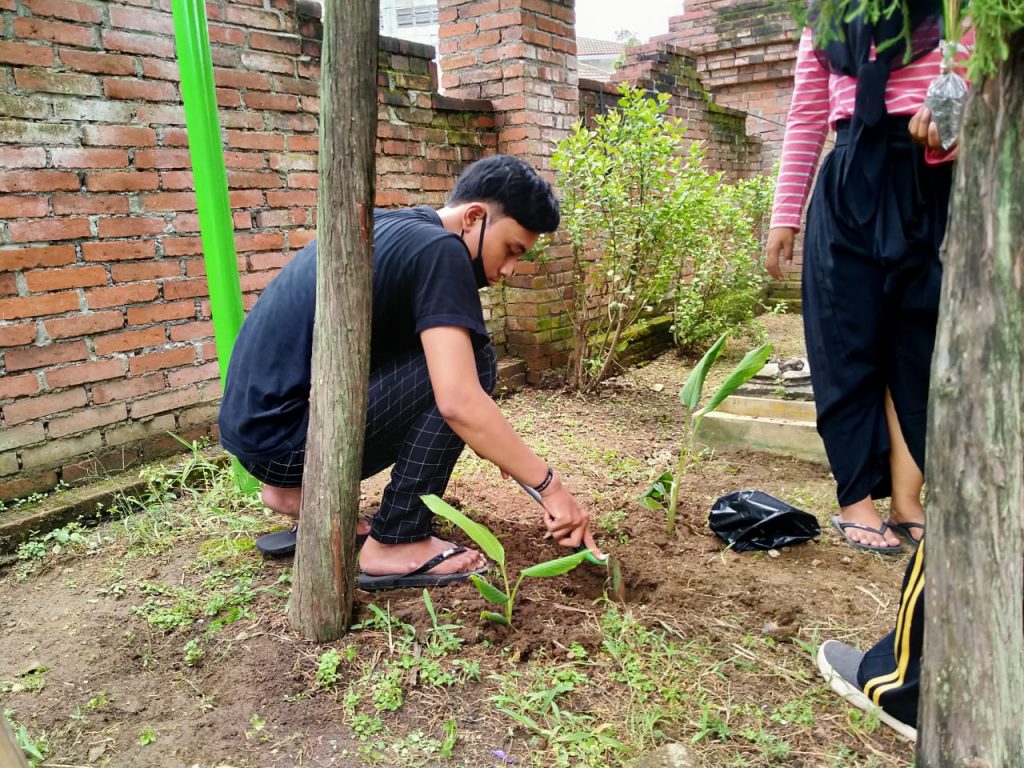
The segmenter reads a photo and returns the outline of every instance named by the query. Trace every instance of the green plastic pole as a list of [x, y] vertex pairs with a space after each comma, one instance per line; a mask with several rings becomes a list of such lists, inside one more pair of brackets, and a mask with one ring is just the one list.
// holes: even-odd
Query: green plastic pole
[[[232, 349], [242, 323], [244, 316], [225, 166], [222, 149], [205, 4], [204, 0], [173, 0], [172, 8], [179, 68], [200, 228], [211, 306], [211, 311], [221, 383], [225, 381]], [[233, 459], [236, 480], [242, 490], [253, 491], [259, 484]]]

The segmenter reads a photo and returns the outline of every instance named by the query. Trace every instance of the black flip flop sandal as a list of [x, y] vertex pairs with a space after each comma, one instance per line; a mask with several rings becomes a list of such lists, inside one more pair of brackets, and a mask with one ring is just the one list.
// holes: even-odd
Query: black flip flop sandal
[[[297, 537], [297, 524], [289, 529], [275, 532], [258, 537], [255, 543], [257, 549], [267, 557], [285, 557], [294, 555]], [[361, 549], [369, 534], [356, 534], [356, 550]], [[372, 526], [372, 517], [366, 516], [360, 516], [363, 520]]]
[[885, 531], [890, 527], [887, 523], [883, 522], [880, 528], [874, 528], [868, 525], [850, 522], [842, 522], [838, 515], [833, 515], [831, 519], [834, 528], [853, 549], [881, 554], [903, 554], [902, 546], [873, 546], [856, 542], [848, 536], [847, 529], [852, 528], [884, 536]]
[[484, 575], [489, 569], [489, 565], [473, 571], [445, 574], [432, 574], [427, 572], [441, 563], [467, 550], [463, 547], [457, 546], [448, 549], [408, 573], [376, 576], [363, 573], [358, 574], [356, 580], [358, 587], [366, 591], [377, 591], [403, 588], [440, 586], [452, 583], [467, 581], [471, 575]]
[[[896, 523], [888, 520], [887, 524], [898, 536], [905, 540], [912, 550], [916, 550], [920, 542], [923, 538], [926, 525], [914, 522]], [[915, 538], [912, 531], [916, 530], [920, 531], [919, 536]]]
[[256, 548], [264, 555], [268, 557], [283, 557], [293, 555], [296, 547], [297, 531], [297, 524], [289, 529], [266, 534], [257, 538], [255, 542]]

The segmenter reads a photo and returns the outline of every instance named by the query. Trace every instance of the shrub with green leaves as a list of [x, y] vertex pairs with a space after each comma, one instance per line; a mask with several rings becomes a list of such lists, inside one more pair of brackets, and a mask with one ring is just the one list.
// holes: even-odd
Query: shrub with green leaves
[[617, 109], [595, 117], [593, 129], [580, 123], [557, 146], [552, 160], [561, 194], [562, 217], [571, 244], [573, 289], [569, 317], [574, 346], [568, 368], [569, 385], [587, 392], [612, 371], [627, 346], [624, 335], [628, 329], [667, 312], [673, 313], [675, 341], [684, 348], [699, 346], [723, 331], [746, 327], [758, 310], [762, 270], [756, 258], [761, 219], [770, 199], [772, 180], [759, 178], [732, 185], [724, 183], [722, 174], [707, 173], [702, 145], [692, 141], [687, 150], [683, 123], [667, 116], [670, 98], [666, 93], [649, 99], [643, 90], [623, 84]]
[[557, 576], [572, 570], [587, 557], [585, 551], [531, 566], [520, 572], [517, 580], [511, 586], [506, 565], [504, 548], [498, 539], [483, 525], [473, 520], [435, 495], [420, 497], [432, 512], [457, 526], [465, 533], [483, 550], [484, 554], [499, 566], [503, 589], [497, 587], [478, 575], [471, 575], [470, 579], [484, 598], [501, 609], [501, 613], [486, 610], [481, 613], [482, 618], [504, 625], [511, 625], [513, 605], [520, 586], [525, 577], [540, 578]]
[[696, 443], [697, 433], [705, 415], [717, 409], [722, 402], [763, 368], [773, 350], [771, 344], [764, 344], [748, 352], [705, 404], [699, 407], [704, 383], [710, 369], [724, 348], [728, 337], [723, 333], [702, 358], [687, 379], [679, 394], [686, 416], [684, 423], [679, 455], [674, 473], [665, 472], [641, 495], [641, 504], [650, 509], [663, 510], [666, 497], [668, 501], [667, 520], [667, 531], [669, 536], [675, 536], [676, 513], [681, 486], [687, 472], [696, 457]]
[[759, 259], [762, 248], [763, 224], [771, 206], [774, 178], [759, 175], [730, 185], [718, 174], [691, 175], [689, 182], [693, 187], [688, 196], [699, 202], [692, 203], [684, 238], [684, 246], [678, 253], [671, 292], [673, 321], [672, 330], [674, 344], [683, 353], [703, 348], [723, 333], [752, 332], [756, 316], [764, 310], [762, 295], [764, 271]]
[[687, 159], [677, 154], [685, 133], [680, 122], [665, 117], [670, 96], [661, 93], [656, 100], [647, 98], [642, 90], [623, 85], [618, 108], [597, 117], [593, 130], [580, 123], [557, 146], [552, 159], [560, 190], [562, 218], [570, 239], [572, 255], [573, 297], [569, 312], [575, 342], [568, 372], [570, 385], [584, 392], [594, 387], [612, 368], [616, 355], [623, 351], [621, 337], [625, 330], [654, 313], [663, 300], [673, 272], [673, 254], [678, 251], [680, 233], [679, 177], [687, 171]]

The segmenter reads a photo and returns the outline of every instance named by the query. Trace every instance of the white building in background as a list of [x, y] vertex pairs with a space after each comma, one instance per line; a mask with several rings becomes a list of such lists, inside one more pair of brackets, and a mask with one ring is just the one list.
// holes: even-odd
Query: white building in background
[[[436, 0], [380, 0], [380, 31], [382, 35], [429, 45], [436, 49], [439, 41], [438, 8]], [[625, 46], [621, 43], [582, 37], [577, 39], [578, 49], [578, 65], [580, 77], [606, 82], [615, 71], [615, 65], [623, 53]]]
[[577, 56], [579, 77], [602, 82], [608, 82], [615, 70], [617, 64], [624, 54], [625, 48], [624, 43], [577, 36]]
[[436, 0], [380, 0], [380, 31], [382, 35], [430, 45], [436, 48], [439, 40], [438, 9]]

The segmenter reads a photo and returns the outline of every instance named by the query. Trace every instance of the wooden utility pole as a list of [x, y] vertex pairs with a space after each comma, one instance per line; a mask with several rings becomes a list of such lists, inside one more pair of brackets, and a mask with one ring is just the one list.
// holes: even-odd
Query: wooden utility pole
[[4, 768], [28, 768], [28, 764], [21, 749], [18, 746], [14, 735], [8, 726], [6, 718], [0, 714], [0, 766], [4, 766]]
[[326, 0], [321, 60], [317, 283], [309, 421], [301, 514], [296, 553], [290, 613], [291, 625], [307, 639], [323, 642], [335, 640], [347, 631], [351, 620], [356, 561], [354, 543], [357, 517], [369, 370], [375, 168], [374, 155], [377, 120], [376, 62], [378, 58], [379, 0]]
[[942, 299], [931, 384], [927, 461], [928, 495], [925, 636], [919, 727], [918, 768], [1018, 768], [1024, 765], [1024, 412], [1024, 157], [1024, 30], [1008, 39], [1010, 54], [994, 75], [974, 84], [962, 132], [944, 260]]

